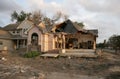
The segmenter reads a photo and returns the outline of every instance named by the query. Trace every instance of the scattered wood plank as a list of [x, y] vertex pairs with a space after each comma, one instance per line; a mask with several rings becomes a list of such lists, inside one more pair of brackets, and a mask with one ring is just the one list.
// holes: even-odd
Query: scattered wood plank
[[59, 54], [43, 54], [39, 56], [44, 57], [51, 57], [55, 58], [59, 56]]

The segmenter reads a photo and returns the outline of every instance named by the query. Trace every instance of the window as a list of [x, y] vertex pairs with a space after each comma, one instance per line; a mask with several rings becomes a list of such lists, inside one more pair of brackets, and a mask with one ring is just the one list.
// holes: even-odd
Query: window
[[12, 32], [15, 33], [15, 31]]
[[4, 42], [0, 41], [0, 45], [3, 45], [3, 43]]
[[19, 31], [16, 32], [19, 33]]
[[26, 28], [22, 30], [24, 31], [24, 32], [28, 29]]

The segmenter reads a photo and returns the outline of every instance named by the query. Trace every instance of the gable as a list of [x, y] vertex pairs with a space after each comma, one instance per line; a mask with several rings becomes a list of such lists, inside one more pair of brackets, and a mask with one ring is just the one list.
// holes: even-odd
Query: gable
[[33, 26], [33, 23], [32, 22], [28, 20], [24, 20], [17, 28], [18, 29], [25, 29], [29, 28]]
[[34, 26], [31, 28], [30, 29], [28, 32], [30, 33], [34, 33], [32, 32], [37, 33], [42, 33], [44, 32], [40, 29], [38, 28], [40, 27]]
[[27, 34], [30, 28], [31, 29], [33, 27], [33, 23], [30, 21], [26, 19], [27, 20], [25, 20], [16, 28], [19, 29], [23, 29], [25, 34]]
[[80, 29], [81, 30], [80, 26], [77, 25], [72, 22], [73, 21], [68, 20], [64, 22], [56, 26], [56, 27], [55, 31], [58, 32], [73, 33], [77, 33]]

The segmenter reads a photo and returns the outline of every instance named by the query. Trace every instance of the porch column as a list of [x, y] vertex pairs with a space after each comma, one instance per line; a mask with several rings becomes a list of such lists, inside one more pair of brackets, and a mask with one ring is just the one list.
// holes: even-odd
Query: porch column
[[17, 38], [17, 43], [16, 47], [19, 48], [19, 40]]
[[25, 46], [25, 38], [23, 41], [23, 49]]
[[65, 35], [63, 35], [63, 49], [65, 49]]
[[52, 45], [53, 45], [52, 49], [55, 49], [55, 39], [53, 35]]
[[58, 41], [58, 35], [57, 37], [57, 50], [59, 47], [59, 41], [58, 43], [59, 39]]
[[94, 37], [93, 49], [96, 49], [96, 37]]

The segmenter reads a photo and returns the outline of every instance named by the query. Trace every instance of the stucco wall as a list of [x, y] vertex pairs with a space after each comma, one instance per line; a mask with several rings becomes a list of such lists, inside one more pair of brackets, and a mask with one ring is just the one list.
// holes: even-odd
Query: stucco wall
[[13, 43], [11, 40], [4, 39], [0, 39], [0, 43], [1, 42], [4, 44], [0, 45], [0, 50], [4, 50], [13, 51], [14, 50]]

